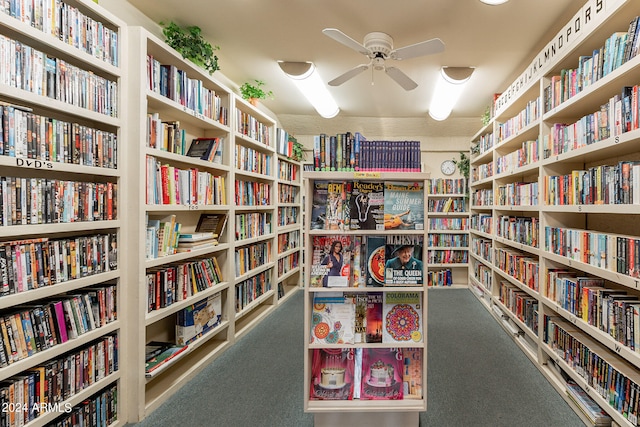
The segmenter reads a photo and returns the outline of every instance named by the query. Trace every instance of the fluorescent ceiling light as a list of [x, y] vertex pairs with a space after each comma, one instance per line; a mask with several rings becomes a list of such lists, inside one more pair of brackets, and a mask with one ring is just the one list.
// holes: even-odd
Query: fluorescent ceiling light
[[499, 5], [507, 2], [509, 0], [479, 0], [483, 3], [490, 5]]
[[465, 84], [469, 79], [474, 69], [469, 67], [445, 67], [441, 68], [429, 109], [429, 115], [434, 119], [440, 121], [445, 120], [450, 114], [453, 108], [456, 104], [464, 88]]
[[331, 118], [336, 116], [340, 111], [338, 106], [320, 77], [313, 63], [309, 62], [294, 62], [278, 61], [278, 63], [286, 75], [292, 80], [295, 85], [321, 116], [325, 118]]

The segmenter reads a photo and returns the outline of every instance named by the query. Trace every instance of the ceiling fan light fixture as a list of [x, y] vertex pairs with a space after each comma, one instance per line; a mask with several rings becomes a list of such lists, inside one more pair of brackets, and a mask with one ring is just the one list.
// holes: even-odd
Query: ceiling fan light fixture
[[453, 108], [457, 103], [461, 95], [466, 83], [470, 78], [474, 70], [472, 67], [442, 67], [440, 71], [439, 76], [436, 82], [434, 93], [431, 100], [429, 108], [429, 116], [435, 120], [442, 121], [448, 118]]
[[277, 61], [283, 72], [289, 77], [297, 88], [316, 110], [321, 117], [328, 118], [334, 117], [339, 113], [340, 109], [326, 87], [312, 62], [299, 62]]
[[506, 3], [509, 0], [479, 0], [483, 3], [489, 5], [498, 5]]

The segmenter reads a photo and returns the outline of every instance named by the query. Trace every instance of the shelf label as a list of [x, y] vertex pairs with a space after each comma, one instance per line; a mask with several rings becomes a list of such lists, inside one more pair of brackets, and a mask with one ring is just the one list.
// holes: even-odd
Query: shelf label
[[354, 177], [355, 179], [366, 178], [380, 178], [381, 176], [380, 172], [372, 172], [368, 171], [370, 172], [354, 172]]
[[25, 167], [39, 169], [53, 169], [53, 162], [45, 161], [38, 160], [34, 159], [16, 158], [16, 165], [19, 167]]
[[614, 350], [618, 353], [622, 352], [621, 351], [621, 347], [618, 343], [614, 344]]
[[199, 206], [201, 205], [188, 205], [188, 209], [191, 210], [199, 210]]

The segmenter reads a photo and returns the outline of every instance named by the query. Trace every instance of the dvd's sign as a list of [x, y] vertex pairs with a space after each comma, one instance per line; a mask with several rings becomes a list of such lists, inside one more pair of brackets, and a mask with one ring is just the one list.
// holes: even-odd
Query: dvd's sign
[[20, 158], [16, 158], [16, 165], [20, 167], [25, 167], [39, 169], [53, 169], [53, 164], [52, 162], [30, 159]]

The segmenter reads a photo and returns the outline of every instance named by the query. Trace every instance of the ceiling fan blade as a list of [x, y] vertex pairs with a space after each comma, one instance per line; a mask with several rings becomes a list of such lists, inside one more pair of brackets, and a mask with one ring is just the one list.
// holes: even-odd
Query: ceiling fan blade
[[397, 83], [406, 90], [409, 91], [414, 89], [419, 85], [415, 82], [399, 69], [394, 67], [386, 67], [385, 72]]
[[334, 28], [326, 28], [322, 30], [323, 34], [356, 51], [365, 55], [368, 55], [369, 53], [368, 49], [361, 44], [339, 30]]
[[417, 57], [439, 53], [444, 51], [445, 44], [438, 38], [433, 38], [435, 39], [428, 40], [404, 47], [396, 49], [391, 51], [389, 56], [393, 59], [400, 60], [409, 59]]
[[361, 73], [368, 69], [370, 65], [362, 64], [356, 67], [351, 69], [339, 76], [328, 82], [328, 85], [333, 86], [338, 86], [342, 84]]

